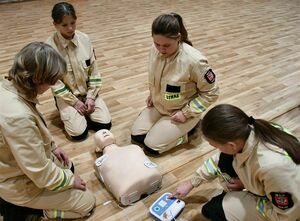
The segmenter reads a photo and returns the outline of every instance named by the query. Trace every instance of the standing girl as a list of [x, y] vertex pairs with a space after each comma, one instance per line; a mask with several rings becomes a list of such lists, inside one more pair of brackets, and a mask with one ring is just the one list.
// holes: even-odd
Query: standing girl
[[95, 53], [88, 35], [76, 30], [76, 23], [77, 17], [74, 9], [72, 5], [66, 2], [62, 2], [54, 5], [52, 12], [53, 24], [58, 31], [48, 38], [47, 42], [59, 52], [67, 62], [67, 74], [52, 87], [52, 91], [56, 99], [56, 103], [60, 113], [61, 118], [64, 124], [65, 129], [69, 136], [76, 140], [85, 139], [88, 133], [88, 127], [96, 131], [102, 129], [111, 129], [111, 117], [108, 109], [105, 103], [100, 97], [100, 88], [102, 84], [102, 80], [97, 67]]
[[208, 63], [206, 58], [196, 49], [192, 47], [192, 43], [188, 39], [188, 34], [183, 24], [181, 16], [175, 13], [159, 15], [152, 23], [152, 35], [154, 43], [150, 51], [149, 68], [149, 86], [150, 94], [146, 101], [147, 106], [140, 114], [134, 123], [132, 129], [132, 139], [137, 142], [144, 144], [147, 149], [154, 153], [162, 153], [188, 141], [188, 132], [192, 130], [200, 120], [202, 114], [218, 97], [218, 90], [216, 77]]

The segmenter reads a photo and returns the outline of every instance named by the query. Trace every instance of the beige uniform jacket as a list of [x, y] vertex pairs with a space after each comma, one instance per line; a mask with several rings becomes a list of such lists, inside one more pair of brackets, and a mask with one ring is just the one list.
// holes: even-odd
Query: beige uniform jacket
[[0, 104], [1, 102], [0, 123], [1, 128], [0, 135], [0, 197], [10, 202], [17, 204], [22, 204], [28, 202], [42, 192], [43, 187], [53, 191], [61, 191], [72, 187], [74, 180], [72, 172], [68, 169], [63, 169], [59, 167], [53, 162], [54, 158], [52, 151], [56, 147], [42, 117], [37, 110], [35, 106], [37, 101], [28, 99], [22, 94], [18, 93], [16, 89], [9, 80], [4, 80], [0, 82]]
[[79, 31], [75, 31], [75, 34], [72, 40], [68, 40], [63, 37], [59, 32], [54, 33], [51, 37], [48, 38], [46, 42], [54, 48], [63, 56], [67, 63], [67, 74], [52, 87], [52, 91], [55, 96], [63, 99], [67, 103], [72, 106], [77, 102], [79, 96], [95, 99], [98, 95], [102, 84], [102, 80], [99, 72], [97, 66], [96, 59], [91, 41], [87, 35]]
[[[258, 196], [266, 197], [267, 201], [263, 208], [263, 212], [267, 220], [280, 221], [294, 221], [300, 218], [300, 165], [296, 165], [283, 149], [270, 144], [264, 144], [256, 139], [253, 131], [251, 133], [243, 149], [243, 152], [235, 155], [233, 162], [233, 166], [244, 186], [248, 191]], [[204, 180], [211, 179], [208, 174], [206, 167], [202, 166], [197, 171], [192, 179], [193, 185], [197, 186]]]
[[217, 100], [219, 92], [218, 91], [217, 80], [215, 75], [208, 64], [207, 59], [197, 50], [191, 46], [185, 43], [181, 43], [173, 56], [166, 58], [162, 57], [153, 44], [152, 48], [150, 52], [149, 67], [149, 84], [150, 92], [153, 102], [155, 108], [162, 114], [168, 115], [175, 110], [182, 110], [186, 118], [198, 116], [208, 108], [213, 102]]

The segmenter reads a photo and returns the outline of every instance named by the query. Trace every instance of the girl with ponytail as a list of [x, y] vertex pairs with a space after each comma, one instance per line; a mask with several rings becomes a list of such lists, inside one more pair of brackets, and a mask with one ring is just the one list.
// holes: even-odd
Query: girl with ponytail
[[[216, 101], [219, 96], [216, 76], [209, 65], [205, 56], [199, 51], [193, 47], [192, 43], [188, 38], [188, 33], [183, 23], [183, 19], [179, 14], [173, 13], [159, 15], [152, 23], [152, 32], [153, 44], [150, 51], [149, 68], [149, 86], [150, 94], [146, 100], [147, 107], [142, 111], [134, 123], [132, 130], [132, 140], [143, 144], [148, 153], [159, 154], [167, 151], [181, 144], [188, 142], [188, 136], [201, 119], [201, 115], [210, 105]], [[160, 131], [164, 131], [163, 135]]]
[[[187, 195], [194, 187], [199, 186], [202, 181], [209, 180], [217, 176], [225, 178], [227, 188], [230, 192], [225, 192], [213, 198], [202, 207], [202, 214], [213, 221], [222, 220], [241, 220], [245, 221], [256, 220], [260, 221], [267, 220], [277, 221], [286, 220], [300, 220], [300, 193], [299, 189], [300, 183], [300, 143], [298, 139], [275, 124], [249, 116], [240, 109], [234, 106], [226, 104], [216, 106], [207, 112], [201, 123], [202, 132], [207, 141], [221, 152], [206, 161], [204, 166], [199, 168], [192, 179], [183, 183], [178, 186], [174, 196], [183, 197]], [[207, 170], [212, 167], [214, 170]], [[215, 170], [215, 174], [210, 172]]]

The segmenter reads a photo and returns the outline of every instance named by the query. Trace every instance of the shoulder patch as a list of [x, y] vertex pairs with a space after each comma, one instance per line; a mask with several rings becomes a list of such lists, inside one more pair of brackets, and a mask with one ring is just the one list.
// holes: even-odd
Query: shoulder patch
[[292, 195], [290, 193], [286, 192], [271, 192], [272, 201], [273, 205], [274, 205], [278, 208], [283, 210], [288, 209], [293, 207], [294, 203], [292, 199]]
[[215, 76], [214, 72], [210, 69], [209, 69], [204, 76], [204, 77], [209, 84], [211, 84], [215, 82]]

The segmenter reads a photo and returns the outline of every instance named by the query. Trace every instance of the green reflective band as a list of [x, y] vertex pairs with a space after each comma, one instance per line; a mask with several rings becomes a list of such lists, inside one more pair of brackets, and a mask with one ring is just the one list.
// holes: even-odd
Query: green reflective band
[[180, 93], [165, 93], [164, 95], [164, 99], [167, 100], [177, 100], [181, 98], [181, 97]]
[[260, 197], [257, 202], [256, 209], [260, 214], [261, 215], [265, 218], [266, 218], [266, 216], [265, 212], [264, 212], [267, 200], [266, 198]]
[[56, 210], [53, 211], [53, 216], [50, 218], [64, 218], [64, 211]]
[[56, 218], [57, 216], [57, 210], [55, 210], [54, 209], [53, 214], [51, 218]]
[[197, 98], [194, 99], [190, 102], [192, 107], [194, 108], [199, 112], [204, 112], [206, 109], [205, 105], [203, 105], [201, 101]]
[[206, 168], [209, 174], [210, 173], [212, 175], [217, 175], [221, 178], [226, 182], [230, 182], [229, 181], [231, 178], [228, 174], [224, 173], [222, 173], [219, 167], [218, 168], [210, 157], [209, 159], [205, 161], [205, 164], [204, 162]]
[[64, 171], [62, 170], [61, 174], [60, 178], [61, 176], [61, 182], [57, 185], [58, 186], [54, 188], [53, 191], [57, 191], [61, 189], [66, 183], [67, 181], [67, 177]]
[[178, 138], [176, 145], [177, 146], [183, 143], [184, 139], [183, 135], [182, 137]]
[[96, 76], [90, 76], [89, 79], [89, 85], [92, 85], [90, 86], [95, 85], [93, 86], [97, 85], [101, 85], [102, 83], [102, 79], [100, 77]]
[[209, 174], [213, 175], [217, 175], [218, 173], [215, 165], [212, 159], [210, 158], [204, 162], [204, 164]]
[[67, 90], [66, 86], [64, 86], [58, 89], [54, 90], [54, 92], [56, 95], [60, 95], [68, 92], [68, 88]]

